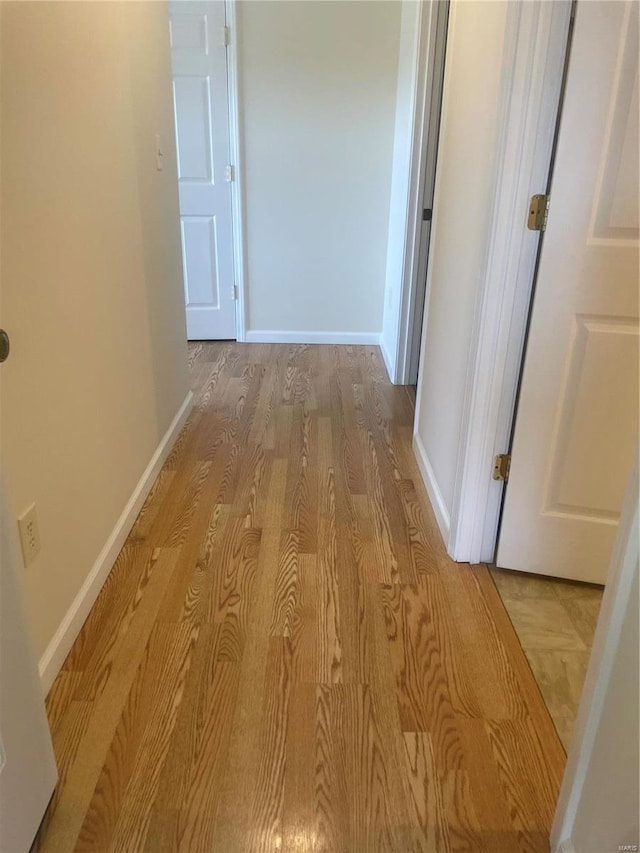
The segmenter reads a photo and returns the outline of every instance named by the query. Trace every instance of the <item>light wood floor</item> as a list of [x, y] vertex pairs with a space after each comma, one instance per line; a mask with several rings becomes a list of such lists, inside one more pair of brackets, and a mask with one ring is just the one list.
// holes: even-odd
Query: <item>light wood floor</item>
[[377, 348], [221, 344], [193, 345], [190, 351], [196, 406], [46, 702], [62, 779], [36, 843], [40, 851], [345, 851], [463, 851], [492, 853], [548, 850], [548, 836], [566, 757], [488, 569], [452, 564], [445, 555], [411, 450], [412, 400], [406, 390], [389, 385]]

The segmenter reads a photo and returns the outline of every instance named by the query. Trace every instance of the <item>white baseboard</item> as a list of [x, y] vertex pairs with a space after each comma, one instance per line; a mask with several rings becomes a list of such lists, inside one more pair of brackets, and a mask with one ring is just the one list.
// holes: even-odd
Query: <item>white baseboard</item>
[[158, 474], [189, 414], [193, 404], [193, 393], [189, 392], [157, 448], [84, 582], [39, 662], [39, 670], [42, 687], [46, 695], [65, 660], [127, 538], [142, 506]]
[[355, 345], [380, 345], [380, 334], [371, 332], [331, 332], [256, 330], [248, 330], [245, 335], [245, 341], [249, 343], [271, 343], [304, 344]]
[[379, 344], [389, 379], [391, 383], [396, 384], [396, 371], [395, 366], [388, 351], [384, 337], [381, 334]]
[[433, 509], [438, 525], [446, 546], [448, 547], [450, 524], [450, 516], [425, 449], [419, 435], [414, 434], [413, 441], [413, 447], [418, 466]]

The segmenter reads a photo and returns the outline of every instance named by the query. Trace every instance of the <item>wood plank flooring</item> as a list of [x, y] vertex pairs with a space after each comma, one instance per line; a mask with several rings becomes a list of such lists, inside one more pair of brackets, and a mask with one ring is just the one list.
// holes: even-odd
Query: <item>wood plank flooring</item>
[[193, 344], [189, 351], [196, 404], [47, 700], [61, 780], [35, 843], [39, 851], [336, 851], [465, 851], [484, 853], [548, 851], [548, 837], [566, 756], [487, 568], [452, 564], [446, 555], [411, 452], [412, 399], [406, 389], [390, 386], [377, 347]]

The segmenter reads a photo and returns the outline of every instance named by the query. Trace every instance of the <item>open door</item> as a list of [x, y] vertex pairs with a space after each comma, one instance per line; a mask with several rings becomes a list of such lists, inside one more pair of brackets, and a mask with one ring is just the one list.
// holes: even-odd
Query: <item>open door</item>
[[200, 2], [193, 0], [177, 0], [169, 4], [180, 213], [187, 328], [189, 340], [236, 339], [236, 307], [234, 283], [231, 183], [233, 176], [229, 156], [229, 106], [228, 102], [225, 9], [223, 0]]
[[638, 436], [639, 247], [638, 126], [638, 3], [578, 0], [547, 222], [542, 246], [525, 360], [496, 563], [501, 567], [604, 584]]

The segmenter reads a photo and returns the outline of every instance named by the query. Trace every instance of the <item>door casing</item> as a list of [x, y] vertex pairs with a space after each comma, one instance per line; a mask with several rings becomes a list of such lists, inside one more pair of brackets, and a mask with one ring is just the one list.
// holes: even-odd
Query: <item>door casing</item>
[[[572, 8], [571, 1], [537, 2], [509, 4], [504, 46], [504, 71], [501, 82], [502, 118], [497, 134], [498, 154], [492, 179], [494, 204], [491, 221], [486, 229], [486, 264], [481, 274], [474, 312], [475, 319], [465, 386], [464, 404], [458, 447], [453, 503], [448, 529], [442, 529], [448, 553], [455, 561], [475, 563], [494, 559], [503, 485], [492, 477], [495, 455], [508, 449], [538, 244], [538, 235], [526, 229], [526, 214], [530, 197], [546, 188], [559, 103]], [[437, 176], [431, 246], [437, 239], [439, 197]], [[430, 283], [428, 275], [423, 343], [426, 330]], [[415, 411], [420, 410], [420, 381]], [[447, 68], [445, 64], [445, 93], [447, 88]]]
[[248, 301], [245, 272], [245, 227], [243, 162], [241, 140], [242, 135], [240, 102], [237, 11], [236, 0], [224, 0], [225, 25], [227, 30], [227, 43], [226, 47], [229, 161], [233, 171], [233, 179], [230, 184], [231, 203], [233, 271], [233, 280], [235, 287], [235, 337], [238, 342], [245, 342], [247, 325], [245, 307]]
[[[400, 50], [411, 56], [402, 56], [399, 69], [400, 87], [397, 96], [388, 245], [383, 329], [380, 339], [380, 347], [390, 379], [395, 384], [415, 384], [419, 351], [420, 333], [425, 297], [425, 280], [431, 223], [424, 227], [422, 216], [424, 207], [433, 207], [433, 187], [438, 131], [443, 81], [442, 77], [449, 10], [449, 0], [429, 0], [423, 3], [402, 3]], [[408, 121], [403, 108], [407, 102], [411, 102], [411, 114]]]
[[229, 118], [229, 146], [231, 162], [234, 166], [234, 179], [231, 185], [232, 227], [234, 274], [236, 290], [236, 338], [238, 342], [246, 342], [247, 325], [246, 308], [248, 301], [247, 286], [245, 272], [245, 227], [246, 219], [244, 207], [244, 166], [241, 143], [242, 130], [241, 123], [239, 76], [238, 39], [237, 0], [225, 0], [225, 19], [229, 34], [229, 42], [227, 46], [227, 75]]
[[[637, 227], [633, 228], [633, 141], [634, 84], [637, 92], [637, 4], [579, 3], [577, 8], [553, 165], [548, 190], [552, 194], [549, 222], [541, 241], [523, 368], [516, 409], [510, 472], [505, 494], [496, 559], [497, 566], [604, 584], [626, 481], [637, 438], [637, 409], [638, 305], [636, 276], [638, 261]], [[620, 200], [620, 180], [629, 194], [615, 217], [613, 205]], [[624, 160], [623, 144], [632, 157]], [[586, 104], [584, 92], [592, 93]]]

